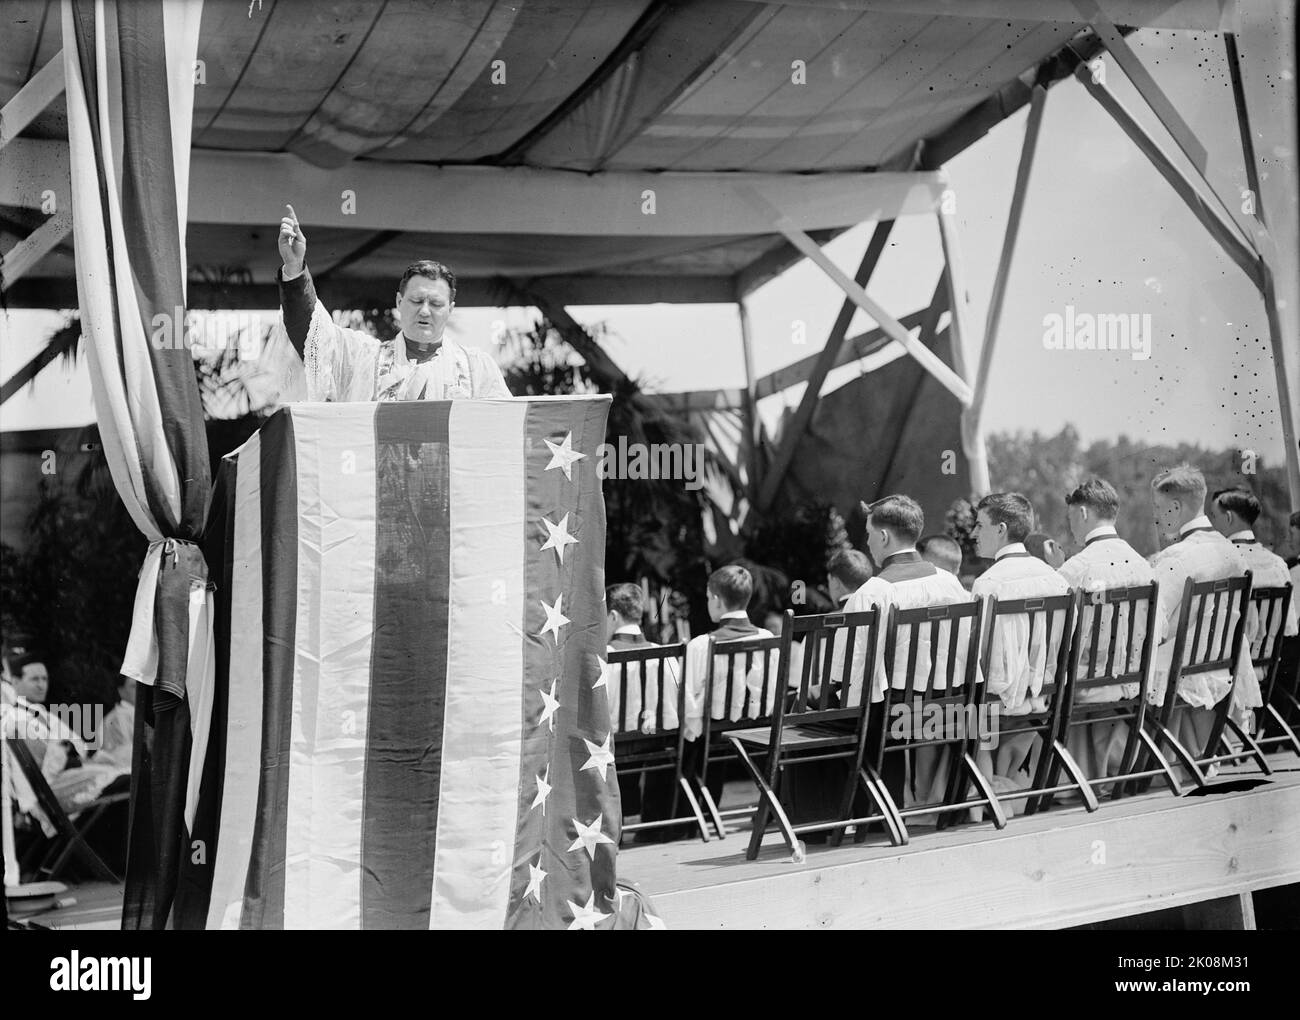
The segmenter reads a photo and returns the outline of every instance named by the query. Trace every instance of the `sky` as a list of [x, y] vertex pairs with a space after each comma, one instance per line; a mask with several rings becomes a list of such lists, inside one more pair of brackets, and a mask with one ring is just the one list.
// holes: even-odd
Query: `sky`
[[[1056, 432], [1068, 422], [1088, 441], [1125, 435], [1154, 443], [1187, 441], [1213, 448], [1253, 449], [1272, 465], [1283, 459], [1275, 379], [1262, 300], [1253, 286], [1210, 237], [1146, 159], [1076, 81], [1069, 79], [1050, 89], [992, 367], [985, 417], [987, 430]], [[607, 350], [624, 370], [660, 393], [744, 386], [744, 369], [738, 314], [734, 305], [581, 306], [570, 309], [579, 322], [608, 325]], [[1129, 40], [1208, 151], [1210, 180], [1226, 195], [1237, 196], [1247, 186], [1220, 38], [1200, 33], [1142, 30]], [[949, 163], [975, 343], [982, 336], [1026, 122], [1026, 107]], [[755, 368], [759, 377], [820, 350], [839, 308], [842, 295], [820, 270], [805, 260], [749, 298]], [[867, 291], [898, 318], [927, 304], [942, 266], [937, 226], [931, 216], [900, 220]], [[83, 425], [95, 419], [83, 357], [74, 368], [57, 361], [0, 409], [0, 430]], [[1067, 315], [1084, 313], [1150, 315], [1151, 357], [1137, 361], [1131, 351], [1048, 350], [1044, 345], [1045, 317]], [[6, 378], [33, 356], [61, 319], [56, 313], [24, 311], [0, 315], [0, 375]], [[494, 322], [521, 327], [533, 316], [528, 309], [458, 309], [450, 330], [460, 342], [491, 348]], [[873, 228], [865, 223], [827, 245], [827, 253], [852, 276]], [[1294, 134], [1275, 129], [1295, 112], [1279, 109], [1263, 130], [1265, 155], [1295, 165]], [[1113, 63], [1106, 82], [1171, 151], [1174, 147]], [[760, 411], [769, 423], [800, 398], [802, 386], [765, 400]], [[857, 364], [833, 372], [824, 393], [872, 366]], [[875, 326], [860, 310], [850, 327], [850, 336]], [[806, 343], [795, 343], [796, 319], [806, 326]], [[874, 363], [900, 355], [896, 346]]]

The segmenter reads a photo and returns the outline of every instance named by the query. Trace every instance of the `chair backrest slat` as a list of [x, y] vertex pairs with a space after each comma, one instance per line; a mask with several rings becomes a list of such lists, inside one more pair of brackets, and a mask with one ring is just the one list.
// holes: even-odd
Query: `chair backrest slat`
[[[641, 734], [641, 716], [650, 700], [654, 700], [654, 725], [657, 733], [676, 731], [680, 723], [684, 697], [683, 687], [685, 644], [680, 642], [666, 645], [651, 645], [634, 648], [612, 648], [607, 653], [606, 689], [615, 684], [619, 694], [619, 703], [611, 718], [612, 731], [616, 737], [621, 734]], [[671, 704], [677, 721], [672, 727], [666, 727], [666, 708]], [[632, 705], [628, 699], [629, 688], [640, 692], [640, 701]], [[610, 674], [615, 668], [618, 672], [616, 680]]]
[[[1245, 575], [1199, 582], [1189, 578], [1185, 585], [1174, 642], [1174, 655], [1170, 667], [1170, 684], [1178, 677], [1222, 669], [1232, 670], [1237, 651], [1243, 634], [1251, 588], [1251, 576], [1248, 571]], [[1207, 616], [1209, 620], [1207, 639], [1203, 644], [1200, 639]], [[1194, 636], [1189, 645], [1185, 638], [1190, 630]]]

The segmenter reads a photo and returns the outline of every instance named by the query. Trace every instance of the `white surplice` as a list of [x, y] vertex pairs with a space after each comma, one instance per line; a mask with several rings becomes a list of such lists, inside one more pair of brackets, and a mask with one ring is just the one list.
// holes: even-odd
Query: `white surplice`
[[[1050, 627], [1037, 626], [1030, 641], [1030, 616], [1026, 613], [1001, 617], [993, 630], [986, 679], [986, 698], [1000, 697], [1004, 714], [1015, 715], [1042, 710], [1046, 707], [1040, 694], [1044, 684], [1055, 683], [1056, 661], [1048, 661], [1049, 644], [1059, 644], [1064, 625], [1064, 613], [1051, 613]], [[993, 564], [972, 583], [972, 594], [976, 599], [994, 596], [1001, 601], [1057, 596], [1068, 593], [1070, 586], [1060, 574], [1044, 562], [1029, 554], [1022, 543], [1012, 543], [998, 550]]]
[[[743, 684], [733, 682], [731, 704], [725, 704], [726, 656], [715, 656], [715, 671], [710, 715], [715, 720], [727, 719], [735, 721], [741, 719], [747, 691], [751, 694], [749, 718], [772, 714], [777, 693], [775, 680], [779, 666], [779, 654], [772, 651], [767, 671], [769, 681], [766, 701], [759, 707], [764, 675], [764, 655], [756, 654]], [[703, 733], [705, 681], [707, 677], [709, 634], [701, 634], [688, 641], [685, 656], [685, 718], [683, 725], [686, 740], [694, 741]], [[744, 634], [744, 638], [769, 638], [775, 636], [763, 627]], [[719, 623], [731, 619], [749, 619], [744, 610], [721, 614]]]
[[[1179, 540], [1152, 556], [1150, 562], [1160, 587], [1158, 611], [1163, 639], [1156, 652], [1156, 665], [1149, 699], [1156, 705], [1163, 701], [1169, 673], [1181, 602], [1186, 581], [1202, 582], [1244, 575], [1249, 568], [1239, 548], [1212, 528], [1207, 517], [1201, 515], [1181, 527]], [[1232, 690], [1231, 708], [1235, 718], [1243, 719], [1250, 710], [1262, 704], [1261, 691], [1249, 658], [1249, 646], [1257, 625], [1257, 615], [1252, 609], [1247, 614], [1241, 652], [1231, 674], [1227, 668], [1181, 677], [1179, 684], [1179, 700], [1195, 708], [1210, 709]], [[1212, 629], [1217, 637], [1237, 626], [1238, 618], [1234, 600], [1231, 607], [1222, 604], [1212, 628], [1208, 621], [1202, 627], [1200, 648], [1195, 651], [1198, 656], [1203, 654]], [[1187, 642], [1194, 638], [1196, 623], [1192, 620]], [[1190, 655], [1194, 650], [1189, 647], [1185, 654]]]
[[[659, 700], [660, 682], [658, 661], [645, 663], [635, 662], [607, 666], [605, 681], [612, 729], [617, 733], [634, 731], [625, 728], [625, 722], [637, 731], [647, 734], [656, 732], [656, 719]], [[677, 693], [680, 680], [678, 663], [675, 659], [663, 660], [664, 676], [662, 682], [665, 699], [663, 710], [663, 732], [676, 730], [679, 723], [677, 712]], [[615, 630], [615, 634], [625, 634], [644, 641], [640, 626], [626, 625]], [[622, 720], [622, 692], [624, 667], [626, 667], [628, 720]], [[645, 702], [642, 706], [641, 685], [643, 664], [646, 668]], [[611, 651], [638, 646], [624, 644], [610, 644], [606, 651]]]

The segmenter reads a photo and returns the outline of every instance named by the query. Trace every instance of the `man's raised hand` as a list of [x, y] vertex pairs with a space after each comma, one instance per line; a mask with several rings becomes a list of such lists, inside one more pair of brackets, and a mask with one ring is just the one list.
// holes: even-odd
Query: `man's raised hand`
[[278, 234], [278, 245], [284, 268], [283, 275], [285, 279], [291, 279], [301, 274], [305, 263], [306, 239], [292, 206], [286, 205], [288, 213], [282, 218]]

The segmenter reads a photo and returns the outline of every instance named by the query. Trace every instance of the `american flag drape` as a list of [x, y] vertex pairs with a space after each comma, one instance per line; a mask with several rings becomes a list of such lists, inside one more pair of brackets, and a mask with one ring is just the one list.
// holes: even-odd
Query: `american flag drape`
[[251, 928], [605, 928], [658, 923], [614, 883], [620, 807], [602, 675], [604, 516], [597, 448], [603, 442], [609, 397], [436, 402], [297, 404], [282, 410], [222, 465], [213, 502], [209, 561], [222, 564], [217, 593], [217, 678], [211, 741], [202, 774], [193, 845], [177, 905], [177, 926]]
[[[82, 328], [100, 434], [117, 491], [150, 545], [137, 587], [133, 625], [121, 672], [141, 682], [132, 793], [131, 842], [123, 919], [126, 927], [161, 927], [166, 923], [180, 850], [192, 705], [201, 705], [211, 680], [210, 600], [206, 592], [207, 570], [196, 542], [202, 532], [210, 486], [206, 435], [190, 351], [183, 341], [186, 269], [184, 240], [188, 189], [194, 65], [202, 6], [200, 2], [62, 0], [62, 22], [76, 267]], [[147, 721], [153, 725], [152, 752], [146, 751], [142, 735]], [[203, 740], [202, 711], [195, 711], [194, 740]]]

